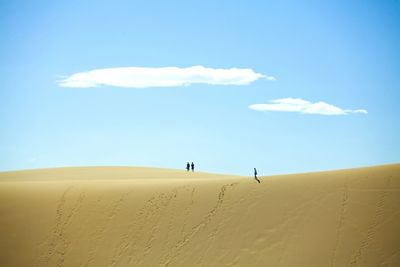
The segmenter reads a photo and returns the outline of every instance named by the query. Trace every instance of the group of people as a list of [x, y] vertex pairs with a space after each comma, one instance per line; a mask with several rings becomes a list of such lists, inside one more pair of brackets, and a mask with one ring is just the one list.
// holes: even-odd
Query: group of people
[[187, 161], [186, 170], [189, 172], [191, 168], [192, 172], [194, 172], [194, 166], [195, 168], [193, 161], [191, 164], [188, 162]]
[[[195, 168], [193, 161], [191, 164], [188, 162], [187, 161], [186, 168], [187, 172], [189, 172], [191, 168], [192, 172], [194, 172], [194, 166]], [[258, 169], [254, 168], [254, 178], [259, 184], [260, 182], [260, 181], [257, 176], [258, 172], [257, 174], [257, 170]]]

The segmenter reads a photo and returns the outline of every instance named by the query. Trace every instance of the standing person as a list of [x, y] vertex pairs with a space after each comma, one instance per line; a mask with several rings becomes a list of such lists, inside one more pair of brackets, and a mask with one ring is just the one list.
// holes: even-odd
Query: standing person
[[194, 172], [194, 163], [192, 161], [191, 166], [192, 172]]
[[260, 183], [260, 181], [257, 176], [258, 173], [257, 172], [256, 168], [254, 168], [254, 177], [257, 182]]
[[188, 173], [190, 169], [190, 165], [188, 161], [186, 167], [187, 171]]

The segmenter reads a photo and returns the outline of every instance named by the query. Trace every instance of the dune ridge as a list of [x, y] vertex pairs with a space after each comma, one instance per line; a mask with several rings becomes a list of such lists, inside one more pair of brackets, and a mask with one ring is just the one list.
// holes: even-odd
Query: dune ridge
[[400, 266], [400, 163], [382, 166], [313, 173], [261, 177], [261, 185], [250, 177], [191, 172], [176, 170], [133, 167], [88, 167], [33, 170], [0, 173], [0, 266]]

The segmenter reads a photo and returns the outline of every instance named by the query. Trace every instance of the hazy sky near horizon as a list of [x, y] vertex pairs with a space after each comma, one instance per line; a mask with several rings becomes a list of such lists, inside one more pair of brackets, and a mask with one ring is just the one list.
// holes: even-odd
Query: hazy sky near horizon
[[184, 169], [187, 161], [194, 161], [199, 170], [222, 173], [252, 174], [253, 167], [257, 167], [260, 175], [324, 170], [400, 162], [400, 0], [354, 1], [70, 1], [16, 1], [0, 1], [0, 171], [34, 168], [72, 166], [125, 165], [176, 168]]

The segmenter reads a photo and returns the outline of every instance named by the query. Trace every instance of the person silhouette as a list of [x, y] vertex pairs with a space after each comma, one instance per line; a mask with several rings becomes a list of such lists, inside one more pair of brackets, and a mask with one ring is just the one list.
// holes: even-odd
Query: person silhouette
[[192, 161], [191, 166], [192, 172], [194, 172], [194, 163]]
[[188, 173], [190, 169], [190, 165], [188, 161], [186, 167], [187, 171]]
[[260, 181], [257, 176], [258, 173], [257, 172], [256, 168], [254, 168], [254, 177], [257, 182], [260, 183]]

